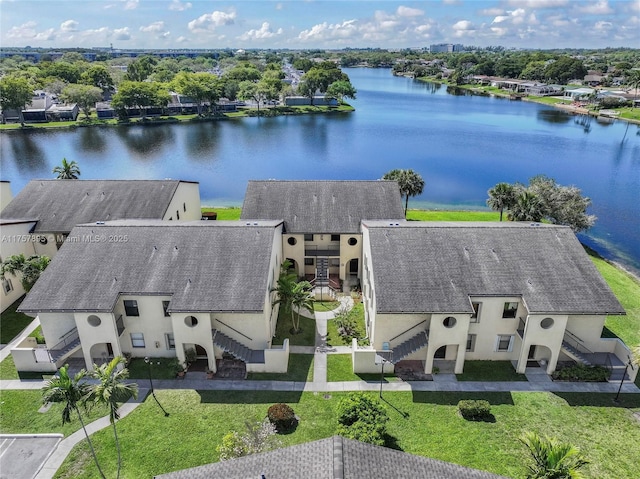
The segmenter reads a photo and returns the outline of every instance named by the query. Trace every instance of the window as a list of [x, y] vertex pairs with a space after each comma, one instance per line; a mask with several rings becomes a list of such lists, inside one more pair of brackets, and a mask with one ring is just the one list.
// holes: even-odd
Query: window
[[89, 315], [87, 319], [88, 323], [93, 327], [97, 327], [100, 326], [101, 322], [101, 318], [95, 315]]
[[186, 326], [191, 327], [195, 327], [198, 323], [198, 321], [196, 317], [192, 316], [187, 316], [184, 321]]
[[330, 258], [329, 262], [330, 266], [335, 267], [339, 267], [340, 265], [340, 258]]
[[348, 244], [351, 246], [353, 246], [357, 244], [357, 239], [354, 237], [352, 237], [348, 239]]
[[168, 309], [170, 302], [171, 301], [162, 301], [162, 303], [164, 314], [165, 317], [169, 317], [170, 315], [169, 311], [168, 313]]
[[479, 302], [472, 302], [472, 306], [474, 311], [471, 316], [471, 323], [478, 323], [479, 321], [480, 305], [482, 304]]
[[540, 324], [541, 328], [547, 330], [545, 329], [550, 329], [554, 324], [554, 319], [549, 317], [547, 317], [542, 320]]
[[287, 243], [292, 246], [293, 246], [297, 244], [297, 241], [295, 237], [290, 237], [287, 239]]
[[340, 235], [338, 234], [332, 234], [331, 236], [331, 240], [332, 242], [336, 242], [340, 241]]
[[312, 234], [304, 234], [304, 241], [313, 241], [314, 237], [314, 235]]
[[314, 264], [314, 258], [305, 258], [304, 260], [304, 264], [306, 265], [313, 266]]
[[183, 203], [183, 212], [186, 212], [186, 203]]
[[443, 325], [447, 328], [453, 328], [456, 324], [457, 321], [456, 318], [449, 316], [451, 317], [446, 317], [443, 321]]
[[518, 303], [516, 302], [505, 302], [504, 305], [503, 313], [502, 318], [515, 318], [516, 316], [517, 311], [518, 307]]
[[476, 338], [477, 334], [469, 334], [467, 338], [466, 351], [469, 352], [474, 352], [475, 348]]
[[13, 288], [11, 280], [9, 278], [5, 278], [2, 280], [2, 284], [3, 290], [5, 295], [8, 295], [12, 290], [13, 292]]
[[144, 348], [145, 346], [144, 336], [143, 333], [130, 333], [132, 347], [137, 348]]
[[165, 336], [166, 348], [169, 350], [175, 350], [175, 343], [174, 334], [172, 333], [166, 333]]
[[496, 342], [496, 351], [510, 352], [512, 351], [514, 335], [498, 335]]
[[124, 300], [124, 302], [125, 312], [126, 316], [139, 316], [139, 312], [138, 305], [136, 300]]

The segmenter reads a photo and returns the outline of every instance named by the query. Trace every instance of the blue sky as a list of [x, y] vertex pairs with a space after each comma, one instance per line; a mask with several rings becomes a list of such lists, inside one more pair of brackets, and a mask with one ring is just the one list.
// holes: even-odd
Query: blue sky
[[112, 44], [114, 48], [318, 48], [373, 47], [390, 48], [423, 47], [433, 43], [459, 43], [478, 46], [501, 45], [506, 47], [543, 48], [570, 47], [600, 48], [609, 46], [640, 48], [640, 0], [447, 0], [413, 1], [291, 0], [287, 1], [147, 0], [0, 0], [0, 46], [65, 47], [104, 47]]

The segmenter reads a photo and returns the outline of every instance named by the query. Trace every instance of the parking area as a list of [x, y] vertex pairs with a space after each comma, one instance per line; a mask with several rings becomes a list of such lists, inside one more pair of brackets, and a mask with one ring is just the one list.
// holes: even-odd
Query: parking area
[[36, 475], [50, 454], [54, 451], [58, 444], [63, 438], [62, 434], [0, 434], [0, 479], [33, 479]]

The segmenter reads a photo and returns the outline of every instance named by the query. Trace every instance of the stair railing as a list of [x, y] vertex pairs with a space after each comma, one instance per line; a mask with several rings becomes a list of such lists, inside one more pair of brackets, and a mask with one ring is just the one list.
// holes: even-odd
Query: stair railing
[[49, 350], [54, 351], [63, 350], [67, 346], [75, 341], [79, 338], [77, 327], [74, 328], [66, 333], [61, 337], [61, 341], [51, 348]]
[[585, 346], [583, 341], [578, 337], [574, 334], [567, 330], [566, 329], [564, 334], [563, 341], [565, 342], [575, 349], [580, 353], [589, 354], [594, 354], [590, 349]]
[[243, 333], [234, 328], [230, 326], [218, 319], [214, 319], [214, 321], [216, 321], [226, 327], [239, 334], [250, 341], [254, 341], [252, 339]]
[[390, 343], [399, 337], [412, 330], [416, 328], [427, 321], [426, 319], [422, 321], [404, 331], [390, 339], [388, 342]]

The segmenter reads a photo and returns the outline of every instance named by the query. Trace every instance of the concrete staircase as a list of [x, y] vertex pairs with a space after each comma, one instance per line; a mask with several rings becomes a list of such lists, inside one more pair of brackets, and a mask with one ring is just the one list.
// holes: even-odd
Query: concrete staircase
[[254, 350], [250, 349], [241, 343], [230, 337], [218, 330], [212, 329], [213, 343], [220, 348], [246, 363], [256, 363], [265, 364], [264, 350]]
[[405, 341], [396, 347], [393, 348], [393, 358], [391, 362], [396, 365], [400, 361], [408, 356], [414, 352], [427, 346], [428, 342], [428, 336], [426, 331], [420, 331], [419, 333]]
[[583, 353], [582, 353], [576, 348], [571, 345], [566, 341], [563, 340], [562, 345], [562, 351], [570, 357], [577, 362], [589, 366], [594, 365], [587, 359]]

